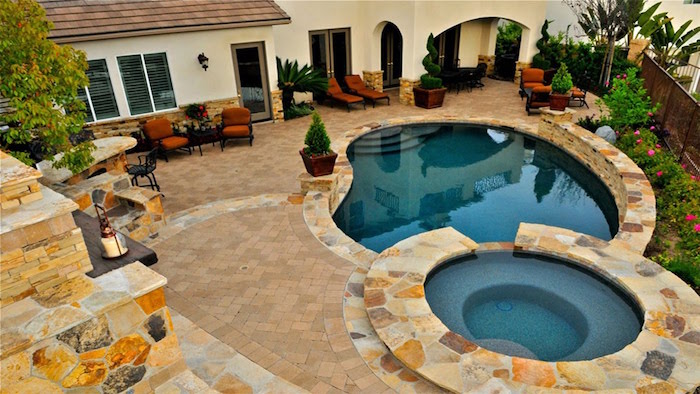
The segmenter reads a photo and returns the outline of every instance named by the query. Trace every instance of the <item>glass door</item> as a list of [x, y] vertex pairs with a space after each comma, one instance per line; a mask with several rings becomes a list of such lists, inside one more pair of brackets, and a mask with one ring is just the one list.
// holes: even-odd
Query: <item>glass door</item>
[[402, 37], [397, 27], [393, 24], [387, 23], [382, 32], [381, 62], [383, 73], [383, 87], [394, 87], [399, 85], [399, 79], [402, 73]]
[[250, 110], [252, 120], [257, 121], [270, 119], [271, 115], [267, 71], [265, 62], [264, 47], [264, 43], [260, 42], [258, 43], [242, 44], [235, 44], [231, 45], [237, 88], [242, 101], [242, 106]]
[[325, 71], [328, 78], [335, 77], [340, 85], [344, 86], [344, 76], [351, 73], [350, 38], [350, 29], [345, 28], [338, 29], [315, 31], [309, 32], [310, 41], [311, 63], [314, 69], [321, 69]]
[[460, 31], [461, 25], [457, 25], [453, 27], [435, 37], [434, 45], [438, 51], [438, 64], [445, 70], [452, 70], [460, 67], [460, 62], [458, 53], [459, 49]]

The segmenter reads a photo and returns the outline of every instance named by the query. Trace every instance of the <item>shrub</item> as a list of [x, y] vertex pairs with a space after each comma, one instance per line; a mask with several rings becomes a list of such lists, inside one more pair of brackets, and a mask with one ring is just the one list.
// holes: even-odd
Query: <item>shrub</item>
[[602, 122], [598, 119], [597, 119], [593, 116], [588, 115], [584, 118], [579, 119], [577, 122], [578, 125], [589, 131], [594, 132], [600, 127], [603, 126]]
[[437, 89], [442, 87], [442, 80], [436, 76], [441, 72], [440, 66], [434, 62], [438, 55], [438, 52], [434, 45], [434, 38], [432, 32], [427, 39], [426, 48], [428, 50], [428, 54], [423, 58], [422, 63], [427, 73], [420, 76], [421, 84], [422, 89]]
[[319, 114], [315, 112], [312, 115], [312, 121], [306, 134], [304, 142], [306, 146], [304, 149], [304, 153], [310, 156], [323, 156], [331, 153], [330, 144], [330, 139], [326, 131], [325, 126]]
[[566, 94], [573, 86], [572, 78], [570, 73], [568, 71], [566, 64], [562, 63], [558, 69], [552, 80], [551, 88], [553, 93]]
[[284, 116], [286, 120], [292, 119], [305, 116], [312, 114], [314, 110], [312, 106], [306, 103], [302, 103], [298, 104], [292, 103], [289, 108], [284, 109]]
[[189, 104], [186, 108], [184, 112], [186, 117], [186, 119], [190, 119], [195, 120], [200, 122], [208, 118], [208, 112], [205, 104], [193, 103], [194, 104]]
[[509, 53], [513, 53], [518, 54], [518, 51], [520, 44], [522, 32], [522, 27], [516, 23], [510, 22], [506, 24], [498, 26], [498, 33], [496, 41], [496, 48], [495, 53], [497, 57]]
[[[602, 101], [607, 108], [607, 113], [601, 117], [603, 123], [608, 124], [616, 130], [620, 130], [626, 127], [633, 128], [641, 127], [649, 123], [651, 119], [651, 115], [659, 108], [660, 104], [653, 105], [643, 86], [643, 79], [637, 77], [637, 68], [629, 68], [626, 72], [621, 75], [617, 75], [609, 92], [602, 97]], [[600, 100], [596, 102], [600, 105]]]
[[313, 69], [310, 65], [305, 65], [300, 68], [297, 61], [291, 62], [287, 59], [283, 64], [279, 56], [276, 59], [278, 74], [278, 87], [282, 92], [282, 104], [286, 114], [287, 109], [294, 104], [294, 92], [310, 92], [319, 94], [328, 90], [328, 80], [326, 76], [326, 71], [322, 69]]

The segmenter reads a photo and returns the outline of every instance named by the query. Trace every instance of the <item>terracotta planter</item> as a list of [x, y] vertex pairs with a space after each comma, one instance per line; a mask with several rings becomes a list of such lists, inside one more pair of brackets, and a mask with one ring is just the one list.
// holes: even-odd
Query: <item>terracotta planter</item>
[[564, 111], [567, 107], [570, 99], [570, 95], [566, 94], [559, 94], [552, 93], [550, 96], [550, 110]]
[[321, 156], [307, 156], [302, 149], [299, 152], [303, 160], [306, 169], [308, 173], [315, 177], [332, 174], [333, 172], [335, 162], [337, 158], [337, 153], [333, 153], [329, 155]]
[[415, 104], [416, 106], [428, 109], [440, 107], [442, 106], [447, 88], [431, 89], [429, 90], [418, 87], [414, 87], [413, 89]]

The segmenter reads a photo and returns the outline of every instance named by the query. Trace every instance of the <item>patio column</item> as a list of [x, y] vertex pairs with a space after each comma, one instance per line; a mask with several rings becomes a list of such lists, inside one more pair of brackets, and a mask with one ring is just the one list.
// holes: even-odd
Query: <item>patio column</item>
[[499, 19], [493, 18], [489, 23], [485, 24], [482, 30], [482, 39], [480, 51], [478, 58], [478, 63], [485, 63], [487, 67], [486, 75], [493, 75], [495, 71], [495, 55], [496, 43], [498, 32], [498, 23]]

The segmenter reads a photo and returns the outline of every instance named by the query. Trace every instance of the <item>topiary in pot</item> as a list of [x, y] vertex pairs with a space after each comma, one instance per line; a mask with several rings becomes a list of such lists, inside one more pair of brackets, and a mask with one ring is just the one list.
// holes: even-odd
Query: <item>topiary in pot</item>
[[562, 63], [553, 78], [551, 86], [552, 90], [550, 97], [550, 109], [560, 111], [564, 111], [568, 105], [570, 98], [569, 92], [573, 86], [572, 78], [565, 63]]
[[446, 90], [442, 85], [442, 81], [438, 76], [442, 68], [435, 63], [438, 53], [434, 45], [434, 36], [430, 34], [427, 41], [426, 46], [428, 53], [423, 59], [422, 63], [427, 72], [420, 77], [421, 83], [421, 87], [414, 87], [414, 97], [416, 105], [423, 108], [434, 108], [442, 106]]
[[301, 155], [308, 173], [315, 177], [333, 173], [334, 165], [338, 155], [332, 151], [330, 147], [330, 139], [327, 134], [324, 124], [319, 114], [315, 112], [312, 115], [312, 121], [306, 134], [304, 142], [306, 146], [298, 152]]

